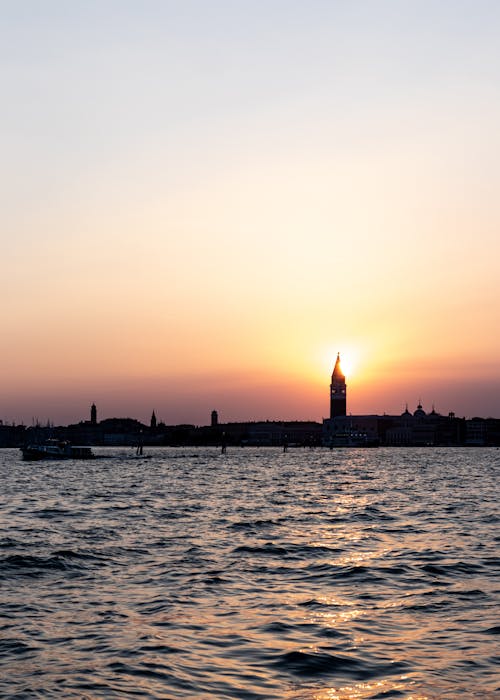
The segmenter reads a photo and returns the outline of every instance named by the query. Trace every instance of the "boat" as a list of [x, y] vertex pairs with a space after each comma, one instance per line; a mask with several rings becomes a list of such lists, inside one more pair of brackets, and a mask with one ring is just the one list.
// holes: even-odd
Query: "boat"
[[74, 459], [92, 459], [95, 458], [90, 447], [81, 447], [73, 446], [70, 442], [56, 439], [48, 439], [43, 443], [39, 443], [29, 444], [21, 448], [22, 456], [24, 461], [49, 460]]

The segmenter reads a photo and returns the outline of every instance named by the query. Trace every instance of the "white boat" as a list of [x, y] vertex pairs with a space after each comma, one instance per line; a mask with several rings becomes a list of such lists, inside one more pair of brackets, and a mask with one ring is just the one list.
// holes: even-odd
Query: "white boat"
[[47, 439], [44, 443], [36, 444], [29, 444], [21, 448], [22, 456], [25, 461], [48, 460], [75, 459], [91, 459], [95, 457], [90, 447], [76, 447], [67, 441], [52, 439]]

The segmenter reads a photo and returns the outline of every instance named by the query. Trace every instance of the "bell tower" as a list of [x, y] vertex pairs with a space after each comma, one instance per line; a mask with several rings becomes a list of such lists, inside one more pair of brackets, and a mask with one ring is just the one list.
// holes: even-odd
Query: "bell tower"
[[338, 416], [346, 416], [346, 381], [340, 365], [340, 356], [338, 353], [331, 379], [330, 390], [330, 418], [332, 419]]

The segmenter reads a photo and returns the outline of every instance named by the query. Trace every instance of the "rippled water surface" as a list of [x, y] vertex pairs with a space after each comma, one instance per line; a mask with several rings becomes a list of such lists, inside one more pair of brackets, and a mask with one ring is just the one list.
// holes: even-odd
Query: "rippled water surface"
[[131, 449], [95, 449], [103, 456], [96, 461], [22, 463], [16, 450], [0, 450], [0, 697], [129, 698], [219, 698], [333, 700], [352, 698], [500, 698], [499, 660], [499, 511], [497, 486], [500, 458], [498, 449], [326, 450], [229, 449], [225, 456], [210, 448], [150, 449], [146, 458], [136, 458]]

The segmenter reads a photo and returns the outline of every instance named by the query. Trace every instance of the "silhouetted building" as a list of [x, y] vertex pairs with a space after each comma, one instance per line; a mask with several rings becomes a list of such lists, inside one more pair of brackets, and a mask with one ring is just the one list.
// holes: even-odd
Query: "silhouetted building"
[[219, 424], [220, 428], [224, 430], [224, 438], [227, 445], [272, 446], [283, 446], [285, 443], [290, 446], [315, 446], [321, 444], [322, 424], [312, 421], [269, 421], [263, 421]]
[[213, 427], [217, 427], [218, 425], [218, 414], [216, 410], [213, 410], [211, 413], [211, 426]]
[[93, 403], [91, 407], [90, 416], [90, 420], [91, 424], [95, 426], [97, 423], [97, 411], [95, 403]]
[[369, 446], [377, 444], [397, 446], [428, 446], [479, 445], [496, 444], [498, 437], [496, 422], [492, 420], [488, 423], [483, 419], [477, 418], [467, 421], [463, 418], [458, 418], [451, 412], [446, 416], [439, 414], [433, 406], [430, 412], [426, 413], [420, 400], [414, 412], [410, 412], [407, 405], [405, 411], [400, 415], [346, 415], [346, 386], [345, 377], [340, 366], [340, 356], [337, 355], [330, 386], [330, 418], [324, 419], [322, 441], [324, 446]]
[[26, 429], [24, 425], [8, 425], [0, 421], [0, 448], [7, 447], [20, 447], [25, 441]]
[[472, 446], [483, 446], [487, 444], [487, 424], [485, 419], [478, 417], [474, 417], [466, 422], [466, 437], [465, 444]]
[[111, 418], [101, 421], [99, 424], [103, 432], [103, 444], [108, 445], [132, 445], [136, 446], [140, 444], [144, 444], [144, 440], [147, 430], [146, 426], [134, 419], [128, 418]]
[[157, 426], [157, 421], [156, 416], [154, 411], [153, 411], [150, 422], [150, 428], [153, 430], [155, 430]]
[[378, 444], [380, 440], [380, 417], [375, 415], [343, 415], [324, 420], [322, 441], [324, 445], [332, 447], [335, 446], [365, 446]]
[[330, 390], [330, 419], [340, 416], [346, 416], [346, 385], [345, 378], [340, 365], [340, 356], [338, 353], [331, 379]]

